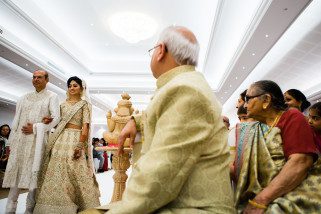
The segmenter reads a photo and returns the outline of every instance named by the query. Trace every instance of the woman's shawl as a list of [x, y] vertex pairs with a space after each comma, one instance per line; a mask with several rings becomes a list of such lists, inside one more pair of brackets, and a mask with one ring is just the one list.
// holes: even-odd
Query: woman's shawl
[[[271, 129], [266, 125], [258, 122], [252, 123], [242, 123], [237, 125], [236, 130], [237, 135], [236, 144], [237, 152], [235, 160], [235, 172], [237, 180], [237, 184], [235, 192], [235, 204], [238, 212], [242, 212], [247, 204], [249, 199], [253, 199], [257, 194], [263, 190], [281, 170], [286, 161], [284, 156], [282, 144], [281, 132], [279, 128], [275, 127]], [[309, 173], [308, 177], [297, 187], [292, 191], [283, 196], [276, 199], [270, 203], [265, 213], [319, 213], [321, 208], [321, 161], [319, 159]]]

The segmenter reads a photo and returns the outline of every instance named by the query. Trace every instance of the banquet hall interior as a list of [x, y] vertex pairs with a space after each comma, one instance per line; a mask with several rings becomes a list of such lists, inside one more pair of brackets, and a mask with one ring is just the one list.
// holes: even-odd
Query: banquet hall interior
[[[196, 69], [203, 74], [211, 88], [213, 94], [222, 106], [222, 115], [228, 117], [230, 125], [234, 126], [238, 121], [236, 104], [240, 94], [254, 82], [265, 79], [274, 81], [280, 86], [283, 92], [292, 88], [302, 91], [311, 104], [320, 102], [321, 96], [321, 0], [204, 0], [200, 1], [188, 0], [163, 1], [129, 0], [0, 0], [0, 125], [7, 124], [11, 126], [16, 110], [17, 101], [25, 94], [34, 90], [31, 82], [34, 70], [45, 69], [49, 74], [49, 82], [46, 87], [58, 95], [60, 104], [66, 99], [67, 79], [72, 76], [78, 76], [86, 83], [92, 105], [91, 138], [106, 138], [106, 133], [111, 132], [108, 127], [107, 115], [109, 111], [115, 116], [115, 110], [124, 93], [129, 94], [134, 114], [145, 110], [156, 89], [156, 81], [150, 69], [151, 58], [148, 51], [156, 45], [160, 33], [166, 26], [184, 26], [190, 29], [196, 36], [200, 45], [199, 62]], [[110, 158], [113, 152], [107, 151], [105, 161], [107, 165], [105, 170], [95, 170], [101, 194], [100, 201], [103, 204], [109, 203], [113, 194], [114, 182], [112, 177], [115, 173]], [[0, 213], [4, 212], [9, 190], [1, 187], [0, 196]], [[17, 213], [24, 213], [27, 191], [21, 191]], [[1, 171], [1, 183], [5, 171]], [[130, 176], [130, 166], [126, 174]]]

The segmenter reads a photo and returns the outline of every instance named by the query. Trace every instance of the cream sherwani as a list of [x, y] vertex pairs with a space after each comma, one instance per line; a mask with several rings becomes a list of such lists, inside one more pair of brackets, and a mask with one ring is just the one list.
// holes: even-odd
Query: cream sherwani
[[[211, 89], [201, 73], [195, 71], [195, 66], [179, 66], [160, 76], [157, 81], [157, 89], [146, 111], [146, 117], [143, 126], [144, 141], [142, 147], [142, 155], [134, 166], [121, 201], [97, 209], [109, 209], [108, 213], [185, 213], [234, 213], [232, 193], [230, 182], [228, 165], [229, 161], [229, 152], [227, 144], [227, 130], [223, 124], [221, 116], [221, 106], [213, 94]], [[139, 118], [135, 117], [136, 124], [140, 124]]]
[[[59, 102], [57, 94], [54, 93], [46, 89], [42, 90], [43, 91], [29, 93], [22, 97], [17, 104], [15, 117], [12, 126], [12, 130], [9, 138], [10, 148], [10, 154], [3, 182], [3, 187], [15, 187], [27, 189], [31, 187], [35, 188], [36, 184], [35, 175], [33, 175], [33, 166], [35, 157], [36, 137], [36, 125], [41, 123], [44, 116], [51, 116], [54, 120], [48, 125], [42, 125], [44, 132], [43, 140], [46, 142], [49, 130], [58, 124], [60, 117]], [[23, 126], [29, 123], [34, 124], [34, 134], [27, 135], [23, 134], [21, 130]], [[41, 161], [41, 156], [37, 158]]]

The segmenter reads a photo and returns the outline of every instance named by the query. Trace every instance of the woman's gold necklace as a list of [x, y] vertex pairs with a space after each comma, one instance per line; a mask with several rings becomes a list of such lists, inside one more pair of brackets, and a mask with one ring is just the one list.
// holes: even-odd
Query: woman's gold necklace
[[66, 101], [70, 104], [74, 104], [80, 101], [81, 99], [77, 100], [68, 100]]
[[264, 135], [264, 139], [266, 139], [266, 138], [272, 130], [277, 124], [279, 121], [283, 113], [283, 111], [280, 111], [275, 118], [273, 122], [268, 130]]

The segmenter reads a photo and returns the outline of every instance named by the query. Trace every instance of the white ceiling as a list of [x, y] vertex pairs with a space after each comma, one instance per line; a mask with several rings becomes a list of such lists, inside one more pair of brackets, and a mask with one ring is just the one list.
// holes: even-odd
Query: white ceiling
[[[201, 48], [198, 70], [203, 72], [214, 92], [223, 105], [224, 113], [235, 120], [235, 103], [239, 94], [252, 82], [262, 79], [271, 79], [279, 83], [283, 89], [298, 88], [311, 97], [319, 93], [321, 88], [321, 75], [319, 71], [321, 58], [321, 1], [297, 0], [212, 0], [195, 1], [191, 0], [162, 1], [124, 0], [111, 0], [107, 1], [95, 0], [27, 0], [1, 0], [0, 5], [0, 46], [0, 56], [4, 57], [0, 61], [0, 97], [4, 99], [14, 101], [27, 91], [32, 90], [31, 73], [37, 66], [50, 71], [50, 87], [64, 98], [65, 82], [71, 75], [77, 75], [87, 81], [95, 108], [95, 122], [104, 124], [106, 109], [112, 109], [116, 106], [122, 92], [129, 92], [134, 108], [141, 110], [145, 108], [155, 88], [155, 81], [149, 68], [150, 57], [147, 52], [156, 42], [158, 33], [167, 25], [183, 25], [191, 29], [197, 35]], [[157, 22], [156, 35], [134, 44], [128, 42], [112, 33], [108, 24], [108, 19], [117, 12], [138, 12], [149, 16]]]

